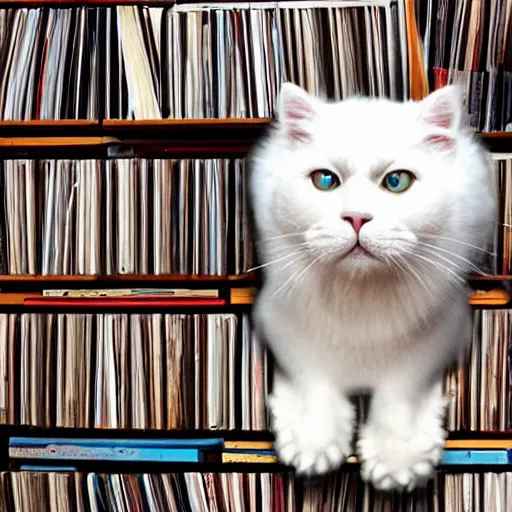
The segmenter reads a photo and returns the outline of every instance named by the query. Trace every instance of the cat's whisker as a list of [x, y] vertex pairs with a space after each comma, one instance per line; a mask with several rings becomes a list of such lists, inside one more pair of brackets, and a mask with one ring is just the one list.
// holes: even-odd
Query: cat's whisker
[[[451, 273], [443, 272], [447, 281], [457, 287], [459, 287], [461, 283]], [[432, 262], [422, 261], [417, 261], [418, 265], [422, 266], [428, 271], [432, 265]], [[436, 297], [436, 301], [439, 300], [439, 296], [436, 292], [435, 285], [434, 287], [433, 297]], [[441, 265], [434, 265], [435, 268], [443, 271], [446, 269]]]
[[270, 248], [267, 250], [272, 251], [284, 251], [284, 253], [286, 253], [291, 249], [296, 249], [308, 246], [310, 242], [301, 242], [303, 243], [295, 244], [291, 244], [285, 248], [281, 247], [276, 247]]
[[467, 263], [471, 268], [477, 272], [482, 275], [488, 276], [489, 274], [482, 270], [470, 260], [451, 251], [434, 245], [418, 241], [416, 243], [431, 250], [435, 251], [439, 251], [448, 254], [461, 260]]
[[[283, 248], [276, 248], [272, 251], [268, 251], [268, 256], [270, 257], [281, 258], [285, 259], [290, 250], [295, 251], [289, 255], [299, 255], [299, 256], [308, 252], [308, 244], [304, 243], [305, 244], [299, 244], [285, 249]], [[287, 268], [287, 265], [281, 268]]]
[[[432, 262], [427, 261], [423, 261], [419, 260], [418, 264], [428, 271], [430, 266], [434, 265], [436, 269], [437, 268], [443, 270], [444, 268], [442, 265], [438, 264], [437, 265]], [[431, 295], [437, 302], [440, 298], [436, 292], [436, 288], [434, 283], [429, 289]], [[446, 277], [449, 282], [453, 283], [457, 286], [459, 286], [459, 283], [457, 279], [455, 279], [453, 275], [449, 273], [445, 273]], [[416, 273], [419, 279], [420, 274]], [[411, 270], [415, 267], [411, 266]], [[418, 269], [419, 272], [422, 269]]]
[[[271, 298], [274, 298], [279, 293], [287, 286], [289, 282], [293, 280], [297, 272], [293, 272], [290, 277], [286, 280], [284, 284], [279, 287], [274, 293]], [[300, 261], [301, 257], [299, 256], [298, 258], [294, 259], [291, 263], [295, 263], [297, 263]], [[289, 261], [288, 266], [290, 264]], [[283, 269], [285, 268], [284, 266]]]
[[[436, 264], [434, 264], [435, 268], [439, 269], [444, 272], [443, 273], [448, 281], [455, 284], [455, 286], [459, 287], [461, 283], [467, 284], [465, 280], [461, 279], [455, 272], [455, 274], [447, 272], [448, 268], [443, 265], [439, 263]], [[428, 262], [424, 261], [419, 261], [418, 263], [422, 265], [426, 268], [428, 268]], [[434, 262], [430, 262], [431, 266]]]
[[[455, 268], [460, 270], [462, 273], [466, 274], [468, 273], [468, 269], [460, 265], [448, 258], [437, 253], [436, 250], [426, 247], [425, 248], [425, 249], [430, 255], [440, 259], [441, 260], [451, 265]], [[479, 273], [481, 273], [480, 269], [476, 266], [472, 265]]]
[[452, 283], [456, 286], [459, 287], [462, 282], [456, 276], [454, 277], [453, 273], [449, 273], [446, 267], [436, 262], [424, 260], [424, 261], [419, 260], [417, 263], [422, 266], [429, 271], [433, 266], [437, 270], [441, 271], [441, 272], [448, 281], [448, 282]]
[[450, 241], [462, 245], [469, 247], [487, 254], [492, 255], [496, 255], [496, 253], [487, 250], [470, 243], [464, 241], [449, 237], [447, 237], [439, 235], [427, 233], [419, 233], [420, 236], [435, 238], [442, 240]]
[[458, 281], [465, 284], [467, 282], [452, 269], [442, 264], [438, 261], [433, 260], [423, 255], [416, 253], [412, 251], [408, 251], [407, 254], [409, 254], [415, 258], [418, 258], [427, 262], [439, 269], [451, 275]]
[[309, 265], [307, 265], [297, 277], [295, 281], [290, 289], [288, 293], [288, 295], [290, 295], [294, 288], [301, 279], [301, 278], [304, 279], [308, 270], [323, 257], [323, 254], [320, 254], [319, 256], [312, 261], [311, 261]]
[[[396, 259], [394, 260], [398, 265], [405, 273], [408, 276], [413, 275], [420, 283], [431, 296], [435, 298], [435, 294], [433, 292], [431, 288], [429, 288], [425, 281], [417, 272], [412, 265], [408, 265], [406, 261], [402, 259], [399, 255], [396, 255]], [[393, 257], [392, 260], [393, 262]]]
[[[460, 270], [464, 273], [467, 273], [467, 269], [459, 265], [450, 259], [445, 257], [441, 255], [436, 252], [437, 247], [433, 246], [434, 248], [428, 246], [428, 244], [424, 244], [420, 242], [416, 242], [423, 246], [425, 251], [428, 251], [427, 254], [436, 258], [436, 262], [441, 265], [441, 260], [447, 263]], [[409, 250], [407, 254], [420, 257], [421, 255], [417, 252]]]
[[401, 271], [404, 271], [404, 268], [402, 264], [399, 259], [399, 255], [387, 255], [389, 256], [384, 256], [384, 259], [389, 266], [395, 271], [397, 266]]
[[301, 232], [297, 233], [292, 233], [286, 234], [270, 237], [264, 239], [260, 239], [257, 243], [260, 244], [269, 241], [278, 240], [290, 237], [297, 236], [302, 236], [306, 233], [304, 232]]
[[451, 275], [449, 276], [454, 275], [458, 278], [460, 278], [459, 274], [458, 274], [452, 269], [441, 262], [435, 259], [429, 258], [428, 258], [424, 255], [418, 254], [414, 252], [411, 251], [409, 254], [414, 258], [418, 257], [421, 260], [429, 264], [437, 269], [451, 273], [449, 274]]
[[278, 258], [249, 269], [248, 268], [247, 273], [250, 273], [256, 270], [267, 267], [274, 264], [278, 263], [300, 253], [305, 252], [304, 250], [300, 250], [294, 252], [288, 253], [283, 256]]

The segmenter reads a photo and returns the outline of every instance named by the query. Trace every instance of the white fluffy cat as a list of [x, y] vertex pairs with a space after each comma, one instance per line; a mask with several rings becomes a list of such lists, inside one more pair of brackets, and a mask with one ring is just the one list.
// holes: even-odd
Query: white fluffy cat
[[311, 96], [293, 84], [282, 85], [276, 124], [253, 153], [250, 187], [259, 254], [264, 266], [264, 283], [254, 307], [254, 325], [273, 353], [279, 368], [269, 402], [278, 455], [283, 463], [295, 466], [298, 473], [319, 474], [338, 468], [350, 451], [355, 414], [348, 395], [367, 391], [373, 395], [369, 417], [360, 434], [357, 446], [363, 478], [379, 489], [412, 488], [426, 482], [441, 459], [445, 440], [442, 383], [445, 368], [464, 353], [470, 339], [471, 319], [466, 278], [492, 235], [496, 220], [496, 198], [485, 152], [468, 130], [459, 90], [454, 86], [443, 87], [422, 101], [399, 103], [384, 99], [352, 98], [334, 104]]

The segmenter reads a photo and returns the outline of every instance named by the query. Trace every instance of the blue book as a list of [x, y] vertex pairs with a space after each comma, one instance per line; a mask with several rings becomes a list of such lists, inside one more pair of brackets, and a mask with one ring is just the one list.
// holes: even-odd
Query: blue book
[[457, 449], [448, 449], [444, 451], [442, 464], [447, 465], [504, 465], [511, 464], [512, 462], [511, 450], [503, 449], [487, 450], [489, 449], [473, 449], [469, 450]]
[[76, 467], [72, 466], [49, 466], [27, 465], [21, 465], [19, 469], [21, 471], [45, 472], [75, 472], [79, 470]]
[[121, 462], [205, 462], [209, 460], [220, 460], [224, 442], [222, 438], [210, 439], [81, 439], [22, 437], [12, 437], [9, 441], [9, 456], [12, 458], [58, 460], [98, 460]]

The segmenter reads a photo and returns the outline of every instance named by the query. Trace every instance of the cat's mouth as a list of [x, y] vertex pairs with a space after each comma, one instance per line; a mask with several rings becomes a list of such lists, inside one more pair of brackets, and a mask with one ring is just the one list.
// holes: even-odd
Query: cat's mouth
[[351, 256], [362, 257], [368, 257], [375, 258], [375, 256], [358, 241], [353, 247], [352, 249], [345, 254], [345, 257]]

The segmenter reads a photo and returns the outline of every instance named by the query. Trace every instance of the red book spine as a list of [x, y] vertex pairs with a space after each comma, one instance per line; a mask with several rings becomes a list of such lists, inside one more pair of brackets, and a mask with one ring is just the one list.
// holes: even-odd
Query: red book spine
[[434, 68], [434, 86], [435, 90], [439, 89], [447, 85], [448, 81], [448, 72], [446, 69], [438, 68]]
[[151, 298], [150, 300], [138, 298], [129, 298], [125, 297], [111, 298], [76, 298], [34, 297], [24, 299], [24, 306], [41, 306], [46, 307], [65, 306], [88, 307], [172, 307], [195, 306], [222, 306], [226, 305], [226, 299], [173, 299]]

